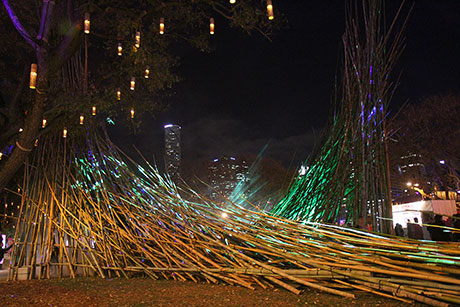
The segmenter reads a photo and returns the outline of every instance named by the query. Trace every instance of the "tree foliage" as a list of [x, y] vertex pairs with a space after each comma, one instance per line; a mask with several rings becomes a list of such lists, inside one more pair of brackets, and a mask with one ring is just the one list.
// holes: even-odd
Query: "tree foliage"
[[393, 140], [390, 144], [390, 150], [392, 166], [395, 170], [402, 157], [410, 153], [419, 155], [425, 169], [423, 181], [425, 190], [429, 191], [435, 187], [445, 190], [460, 190], [460, 141], [459, 137], [460, 125], [460, 95], [445, 94], [443, 95], [436, 95], [424, 98], [420, 103], [409, 105], [398, 114], [391, 122], [391, 126], [389, 130]]
[[[13, 148], [7, 164], [0, 165], [0, 190], [11, 174], [4, 175], [4, 169], [18, 168], [33, 147], [33, 142], [41, 135], [68, 127], [69, 135], [84, 132], [88, 125], [103, 121], [108, 117], [115, 119], [122, 118], [139, 125], [142, 115], [153, 114], [163, 107], [163, 98], [169, 94], [169, 90], [180, 78], [176, 68], [179, 63], [179, 53], [187, 45], [206, 51], [211, 50], [209, 27], [210, 18], [215, 17], [217, 30], [224, 23], [250, 33], [255, 31], [267, 36], [271, 34], [273, 24], [267, 18], [263, 0], [238, 1], [234, 6], [225, 1], [205, 0], [183, 1], [179, 0], [163, 1], [156, 0], [138, 1], [134, 0], [118, 1], [87, 1], [71, 0], [56, 2], [51, 0], [37, 1], [14, 1], [2, 0], [4, 8], [0, 14], [0, 19], [5, 27], [0, 33], [0, 40], [9, 44], [1, 44], [0, 51], [4, 62], [0, 63], [1, 100], [0, 105], [0, 149], [8, 145]], [[27, 89], [30, 63], [38, 63], [37, 91]], [[90, 34], [83, 34], [84, 18], [88, 12], [90, 17]], [[164, 19], [165, 31], [162, 36], [159, 32], [160, 17]], [[135, 48], [135, 35], [140, 32], [140, 46]], [[135, 77], [135, 90], [130, 90], [130, 79]], [[121, 57], [117, 53], [118, 43], [123, 48]], [[43, 118], [47, 119], [47, 126], [43, 129], [41, 123]], [[85, 125], [79, 125], [80, 116], [84, 116]], [[117, 89], [121, 91], [121, 100], [117, 99]], [[148, 67], [150, 76], [145, 79], [145, 71]], [[135, 118], [131, 121], [131, 110], [135, 111]], [[97, 115], [92, 116], [94, 105]], [[23, 132], [19, 134], [19, 128], [23, 128]]]

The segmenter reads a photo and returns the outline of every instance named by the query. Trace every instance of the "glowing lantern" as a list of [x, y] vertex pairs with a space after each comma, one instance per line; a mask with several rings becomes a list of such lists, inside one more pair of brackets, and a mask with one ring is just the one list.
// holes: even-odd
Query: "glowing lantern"
[[130, 90], [134, 90], [135, 88], [135, 77], [132, 77], [130, 83]]
[[214, 22], [214, 18], [210, 18], [210, 34], [213, 35], [214, 33], [215, 26]]
[[140, 47], [140, 32], [138, 31], [136, 32], [135, 41], [135, 47], [138, 48]]
[[267, 0], [267, 10], [268, 18], [269, 20], [273, 20], [274, 19], [273, 8], [272, 2], [271, 0]]
[[123, 44], [119, 43], [118, 42], [117, 51], [118, 56], [121, 56], [122, 54], [122, 45]]
[[96, 114], [96, 106], [93, 106], [92, 109], [92, 115], [95, 116]]
[[84, 123], [84, 116], [82, 115], [80, 115], [80, 125], [83, 125]]
[[131, 116], [132, 120], [134, 117], [135, 112], [133, 108], [130, 110]]
[[235, 4], [236, 2], [236, 0], [230, 0], [230, 2], [229, 0], [230, 4]]
[[67, 128], [64, 128], [63, 131], [63, 138], [66, 138], [67, 136]]
[[90, 15], [87, 11], [85, 14], [84, 25], [84, 32], [85, 34], [89, 34], [90, 32]]
[[122, 89], [118, 88], [116, 93], [117, 97], [117, 100], [121, 100], [121, 90]]
[[149, 66], [147, 66], [145, 70], [145, 77], [146, 79], [149, 78], [149, 74], [150, 70], [149, 71]]
[[164, 34], [165, 25], [164, 24], [164, 19], [162, 16], [160, 19], [160, 27], [159, 25], [160, 29], [159, 34]]
[[31, 64], [30, 77], [29, 87], [32, 89], [34, 89], [36, 88], [37, 70], [37, 64]]
[[48, 120], [44, 119], [42, 121], [42, 128], [45, 128], [47, 123], [47, 121]]

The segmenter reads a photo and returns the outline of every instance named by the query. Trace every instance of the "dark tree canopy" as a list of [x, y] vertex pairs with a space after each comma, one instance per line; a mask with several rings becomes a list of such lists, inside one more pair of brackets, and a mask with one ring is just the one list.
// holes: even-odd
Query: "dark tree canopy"
[[427, 192], [435, 188], [446, 190], [460, 190], [459, 174], [460, 168], [460, 141], [459, 137], [460, 125], [460, 95], [447, 94], [427, 97], [417, 104], [411, 104], [401, 111], [399, 115], [391, 121], [392, 142], [390, 142], [390, 150], [393, 169], [397, 169], [398, 164], [400, 164], [401, 158], [410, 154], [417, 155], [424, 166], [424, 170], [420, 176], [420, 183]]
[[[242, 1], [232, 4], [227, 1], [201, 0], [187, 1], [174, 0], [170, 1], [86, 1], [70, 0], [59, 2], [45, 0], [41, 3], [36, 1], [14, 1], [2, 0], [4, 9], [0, 11], [0, 19], [5, 27], [0, 33], [0, 40], [9, 43], [0, 45], [0, 52], [4, 61], [0, 63], [0, 148], [4, 150], [9, 146], [7, 163], [0, 161], [0, 189], [24, 161], [38, 136], [67, 128], [70, 135], [75, 135], [85, 131], [89, 126], [104, 122], [109, 117], [114, 120], [122, 119], [135, 126], [140, 124], [142, 116], [155, 113], [164, 108], [163, 98], [171, 93], [170, 88], [181, 79], [177, 68], [181, 52], [187, 45], [209, 52], [212, 48], [210, 29], [211, 17], [215, 25], [217, 36], [224, 24], [241, 29], [247, 33], [258, 32], [269, 38], [273, 28], [273, 22], [268, 20], [265, 2], [260, 0]], [[32, 63], [38, 63], [38, 77], [35, 91], [28, 88], [29, 70]], [[88, 16], [90, 25], [89, 33], [84, 33], [85, 20]], [[131, 90], [131, 78], [135, 78], [135, 89]], [[160, 35], [160, 21], [164, 26], [164, 33]], [[46, 128], [41, 127], [44, 117], [47, 121]], [[140, 45], [135, 47], [138, 34]], [[80, 125], [80, 117], [83, 117], [84, 125]], [[123, 49], [118, 56], [118, 45]], [[117, 91], [121, 94], [118, 100]]]

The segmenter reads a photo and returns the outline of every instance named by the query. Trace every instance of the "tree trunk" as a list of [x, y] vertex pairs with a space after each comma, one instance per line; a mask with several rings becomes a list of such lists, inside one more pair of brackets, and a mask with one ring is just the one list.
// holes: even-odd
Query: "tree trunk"
[[43, 116], [43, 111], [45, 102], [48, 98], [48, 70], [46, 58], [47, 58], [45, 49], [40, 47], [37, 52], [38, 66], [38, 74], [35, 98], [25, 118], [23, 130], [18, 139], [12, 153], [5, 162], [0, 169], [0, 191], [2, 191], [11, 179], [21, 167], [34, 147], [34, 143], [40, 127]]

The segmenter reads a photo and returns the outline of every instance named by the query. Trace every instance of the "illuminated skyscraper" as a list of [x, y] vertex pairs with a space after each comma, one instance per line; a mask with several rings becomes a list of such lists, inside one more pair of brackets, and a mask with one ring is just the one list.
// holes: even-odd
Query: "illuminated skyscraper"
[[237, 159], [234, 157], [223, 156], [223, 157], [214, 159], [213, 161], [209, 163], [208, 170], [208, 178], [212, 191], [210, 195], [212, 199], [219, 199], [222, 197], [226, 198], [230, 196], [233, 191], [240, 181], [247, 180], [248, 165], [244, 159]]
[[164, 126], [165, 132], [165, 157], [164, 155], [165, 163], [165, 170], [173, 180], [178, 178], [180, 176], [181, 158], [180, 132], [181, 127], [177, 125], [168, 124]]

